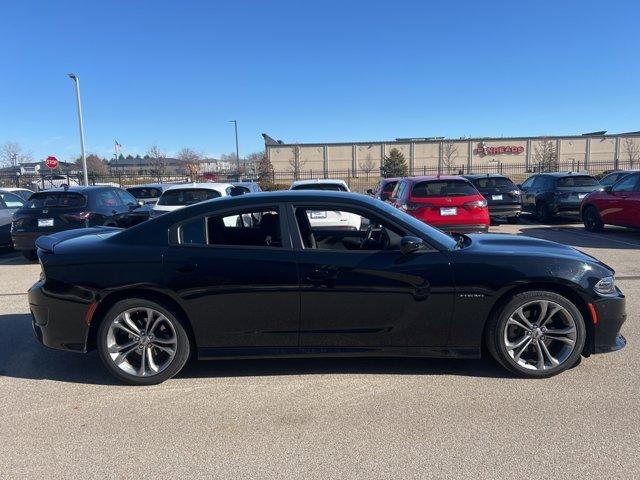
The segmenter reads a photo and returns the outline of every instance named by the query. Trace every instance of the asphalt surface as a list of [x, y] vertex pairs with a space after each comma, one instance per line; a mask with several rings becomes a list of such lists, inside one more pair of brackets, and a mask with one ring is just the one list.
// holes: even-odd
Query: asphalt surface
[[524, 380], [511, 377], [489, 360], [469, 361], [418, 359], [334, 359], [195, 362], [178, 377], [158, 386], [139, 388], [116, 385], [102, 367], [96, 353], [85, 355], [53, 351], [41, 347], [32, 336], [25, 291], [38, 278], [39, 266], [25, 263], [14, 252], [0, 255], [0, 478], [61, 478], [65, 477], [110, 478], [187, 476], [195, 478], [561, 478], [640, 478], [640, 387], [638, 341], [640, 337], [640, 233], [613, 228], [602, 234], [588, 234], [579, 224], [560, 219], [547, 227], [530, 223], [492, 226], [492, 231], [535, 236], [573, 245], [616, 268], [620, 287], [627, 296], [629, 318], [623, 329], [629, 345], [620, 352], [586, 358], [578, 367], [548, 380]]

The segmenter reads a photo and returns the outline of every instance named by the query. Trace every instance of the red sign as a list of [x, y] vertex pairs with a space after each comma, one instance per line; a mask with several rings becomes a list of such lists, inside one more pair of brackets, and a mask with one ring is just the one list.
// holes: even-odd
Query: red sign
[[59, 163], [56, 157], [52, 156], [49, 156], [45, 161], [46, 166], [51, 169], [53, 169], [57, 168]]
[[502, 146], [490, 147], [486, 146], [481, 142], [474, 151], [478, 155], [487, 155], [510, 154], [520, 154], [524, 152], [524, 146]]

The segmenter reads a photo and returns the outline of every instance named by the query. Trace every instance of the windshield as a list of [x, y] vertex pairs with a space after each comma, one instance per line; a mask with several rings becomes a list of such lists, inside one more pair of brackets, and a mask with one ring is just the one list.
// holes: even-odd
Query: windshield
[[164, 192], [161, 196], [158, 202], [158, 205], [172, 206], [183, 206], [190, 205], [222, 196], [218, 191], [209, 189], [172, 189]]
[[78, 193], [58, 192], [43, 192], [39, 193], [34, 193], [30, 198], [25, 208], [53, 208], [57, 207], [62, 208], [80, 208], [86, 206], [86, 197]]
[[597, 186], [599, 185], [598, 181], [594, 178], [589, 176], [569, 176], [567, 177], [559, 178], [556, 185], [561, 188], [564, 187], [582, 187]]
[[312, 184], [302, 184], [293, 186], [291, 190], [312, 190], [333, 191], [342, 191], [344, 192], [348, 190], [344, 186], [340, 184], [326, 183], [317, 183]]
[[435, 241], [450, 250], [456, 248], [457, 242], [454, 238], [437, 229], [426, 224], [401, 210], [383, 202], [378, 202], [377, 207], [380, 208], [393, 217], [399, 219]]
[[509, 188], [516, 189], [515, 185], [512, 181], [507, 178], [503, 177], [490, 177], [486, 178], [482, 178], [473, 180], [475, 186], [480, 189], [503, 188]]
[[411, 196], [419, 198], [451, 196], [464, 196], [477, 195], [478, 193], [474, 186], [465, 181], [455, 180], [443, 180], [441, 181], [424, 181], [415, 184], [412, 189]]

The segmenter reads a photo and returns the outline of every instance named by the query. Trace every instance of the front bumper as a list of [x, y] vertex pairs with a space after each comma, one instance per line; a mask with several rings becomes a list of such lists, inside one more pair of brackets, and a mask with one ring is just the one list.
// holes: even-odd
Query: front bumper
[[594, 326], [593, 333], [591, 353], [606, 353], [619, 350], [626, 345], [626, 340], [620, 333], [621, 328], [627, 318], [626, 311], [626, 299], [621, 293], [619, 296], [604, 298], [593, 303], [594, 308], [597, 314], [598, 321]]
[[43, 281], [39, 281], [28, 290], [28, 298], [32, 319], [32, 325], [36, 338], [44, 345], [51, 348], [79, 352], [87, 352], [87, 338], [89, 330], [89, 326], [85, 319], [89, 304], [71, 301], [67, 298], [56, 298], [55, 293], [46, 291]]

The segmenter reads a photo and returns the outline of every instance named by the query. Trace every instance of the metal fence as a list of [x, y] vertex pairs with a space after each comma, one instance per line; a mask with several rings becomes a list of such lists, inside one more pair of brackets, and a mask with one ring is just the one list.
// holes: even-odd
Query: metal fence
[[[516, 183], [521, 183], [532, 174], [545, 171], [563, 171], [586, 172], [598, 176], [614, 170], [631, 169], [640, 167], [633, 162], [620, 160], [616, 162], [611, 161], [591, 161], [587, 163], [579, 161], [560, 162], [551, 166], [535, 165], [528, 166], [515, 164], [489, 163], [482, 165], [474, 165], [470, 171], [465, 164], [449, 168], [427, 167], [417, 167], [407, 172], [407, 176], [450, 174], [454, 175], [475, 174], [500, 174], [508, 176]], [[275, 171], [271, 173], [269, 180], [272, 188], [280, 189], [287, 188], [293, 181], [298, 180], [331, 178], [344, 180], [349, 186], [351, 190], [363, 193], [377, 184], [381, 177], [379, 171], [354, 171], [346, 168], [345, 170], [302, 170], [296, 173], [289, 171]], [[126, 188], [130, 186], [153, 183], [170, 183], [205, 182], [209, 181], [226, 182], [238, 180], [238, 175], [234, 172], [225, 174], [203, 173], [194, 176], [182, 175], [128, 175], [123, 173], [104, 175], [89, 175], [90, 185], [111, 185]], [[66, 185], [82, 185], [82, 173], [77, 174], [52, 175], [34, 174], [28, 175], [0, 174], [0, 187], [20, 187], [38, 190]]]

